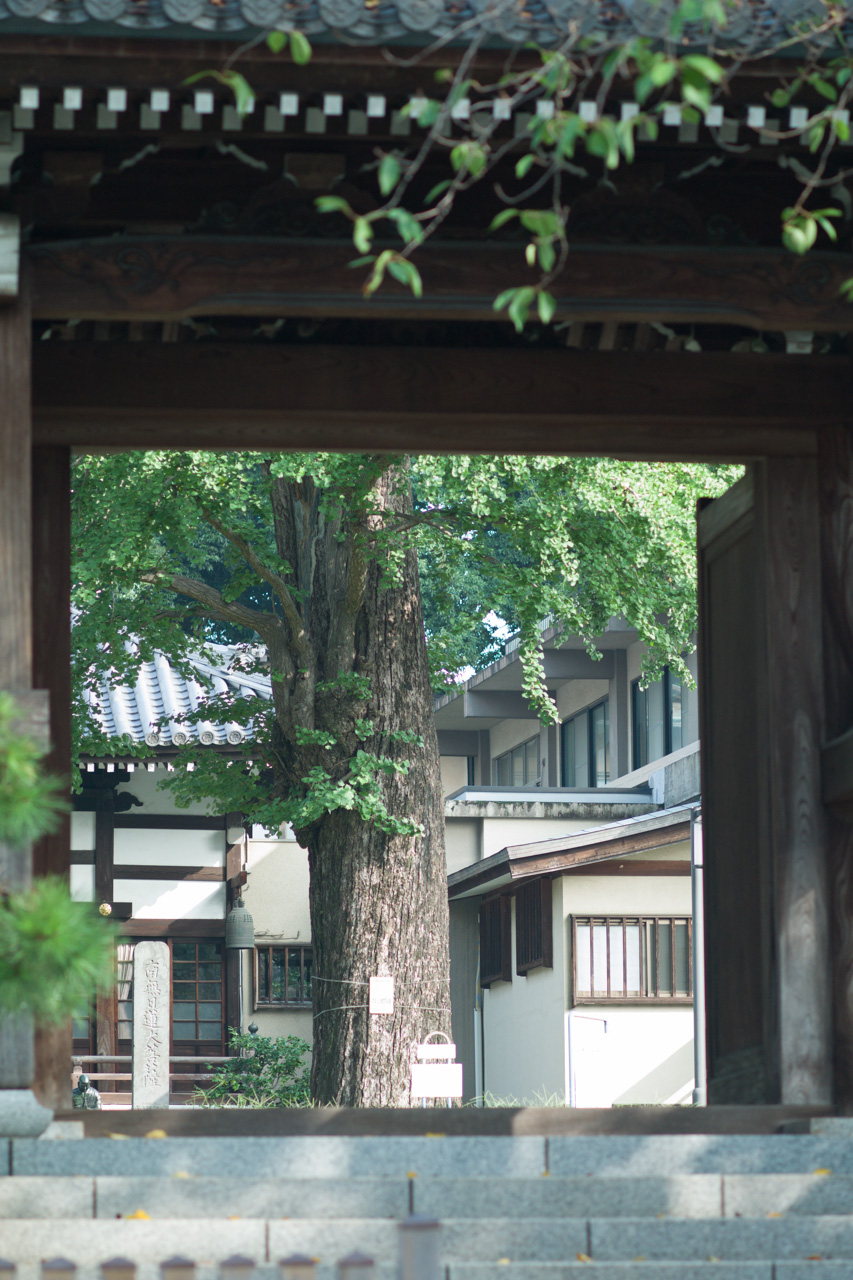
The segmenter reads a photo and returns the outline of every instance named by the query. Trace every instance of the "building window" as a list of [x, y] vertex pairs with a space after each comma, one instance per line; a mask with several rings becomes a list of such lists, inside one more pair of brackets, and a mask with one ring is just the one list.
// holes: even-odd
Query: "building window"
[[312, 1000], [311, 980], [312, 964], [312, 948], [300, 946], [256, 947], [255, 993], [257, 1005], [310, 1005]]
[[573, 921], [574, 1004], [613, 1002], [692, 1002], [692, 920], [688, 917], [666, 918], [618, 917], [575, 917]]
[[548, 879], [539, 879], [527, 884], [520, 885], [515, 895], [516, 909], [516, 972], [523, 975], [535, 967], [553, 967], [552, 914], [552, 882]]
[[[171, 1052], [180, 1054], [223, 1053], [225, 1040], [224, 1015], [224, 983], [223, 942], [219, 940], [204, 940], [166, 939], [171, 952]], [[121, 943], [118, 948], [117, 963], [117, 1036], [120, 1052], [126, 1052], [132, 1040], [133, 1002], [133, 944]]]
[[498, 786], [517, 787], [536, 784], [539, 779], [539, 735], [493, 759], [493, 783]]
[[479, 916], [480, 938], [480, 986], [487, 989], [494, 980], [512, 981], [511, 946], [511, 899], [507, 894], [483, 901], [480, 906]]
[[609, 760], [609, 702], [605, 700], [565, 721], [561, 727], [562, 759], [562, 785], [566, 787], [593, 787], [604, 786], [610, 779]]
[[652, 683], [645, 689], [641, 688], [639, 679], [632, 682], [631, 695], [633, 731], [633, 765], [635, 769], [661, 758], [682, 747], [684, 743], [683, 723], [684, 693], [682, 681], [665, 668], [661, 680]]

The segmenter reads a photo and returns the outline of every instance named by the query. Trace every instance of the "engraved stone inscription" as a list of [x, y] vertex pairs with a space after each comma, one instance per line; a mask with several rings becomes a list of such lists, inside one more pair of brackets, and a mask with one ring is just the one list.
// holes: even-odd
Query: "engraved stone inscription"
[[134, 950], [133, 975], [133, 1011], [132, 1108], [167, 1108], [169, 1104], [170, 992], [170, 958], [168, 945], [164, 942], [144, 941], [137, 944]]

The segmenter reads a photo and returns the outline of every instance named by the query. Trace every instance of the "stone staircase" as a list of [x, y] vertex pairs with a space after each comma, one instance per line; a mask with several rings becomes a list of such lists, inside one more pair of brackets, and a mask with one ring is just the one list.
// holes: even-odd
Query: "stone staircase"
[[273, 1280], [281, 1257], [300, 1252], [318, 1258], [317, 1280], [331, 1280], [340, 1258], [356, 1249], [375, 1259], [377, 1280], [397, 1276], [401, 1221], [412, 1213], [439, 1219], [442, 1280], [735, 1280], [853, 1280], [853, 1135], [844, 1120], [812, 1122], [822, 1132], [747, 1136], [700, 1134], [637, 1136], [511, 1137], [198, 1137], [0, 1141], [0, 1258], [17, 1264], [19, 1280], [38, 1280], [41, 1260], [62, 1255], [78, 1265], [79, 1280], [95, 1280], [102, 1262], [118, 1254], [138, 1263], [138, 1280], [158, 1280], [160, 1263], [177, 1253], [196, 1262], [198, 1280], [215, 1280], [220, 1262], [238, 1253], [255, 1260], [257, 1280]]

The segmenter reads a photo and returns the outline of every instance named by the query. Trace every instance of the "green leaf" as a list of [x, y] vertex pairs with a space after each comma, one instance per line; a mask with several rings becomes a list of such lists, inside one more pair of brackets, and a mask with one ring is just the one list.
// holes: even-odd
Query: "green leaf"
[[517, 289], [514, 297], [507, 308], [509, 316], [517, 332], [521, 333], [528, 318], [529, 308], [536, 296], [536, 289], [526, 287]]
[[780, 88], [773, 91], [771, 95], [771, 102], [773, 106], [780, 109], [788, 106], [791, 100], [792, 94], [791, 90], [785, 90]]
[[266, 40], [267, 46], [273, 54], [277, 54], [283, 51], [287, 44], [288, 39], [287, 34], [283, 31], [276, 30], [268, 33]]
[[396, 279], [409, 287], [415, 297], [422, 297], [422, 283], [420, 275], [413, 263], [409, 260], [398, 257], [388, 262], [388, 272]]
[[316, 197], [314, 203], [319, 212], [323, 213], [340, 212], [351, 214], [351, 208], [347, 200], [342, 197], [331, 195]]
[[373, 236], [373, 230], [368, 220], [364, 217], [356, 217], [353, 227], [353, 242], [356, 248], [359, 252], [364, 254], [369, 252]]
[[292, 30], [289, 34], [290, 42], [290, 49], [292, 60], [298, 65], [305, 65], [311, 60], [312, 54], [312, 48], [310, 43], [306, 36], [300, 31], [296, 30]]
[[517, 178], [522, 179], [525, 177], [537, 160], [535, 153], [529, 152], [520, 158], [515, 167], [515, 173]]
[[711, 58], [703, 55], [688, 55], [682, 59], [682, 64], [696, 71], [707, 80], [715, 84], [721, 84], [725, 77], [725, 72], [721, 65]]
[[498, 311], [504, 309], [514, 296], [517, 291], [517, 288], [510, 288], [500, 293], [495, 299], [493, 305], [493, 310]]
[[835, 87], [830, 83], [818, 75], [809, 78], [809, 84], [820, 94], [825, 98], [832, 102], [837, 102], [837, 92]]
[[556, 310], [556, 301], [550, 293], [544, 290], [539, 292], [537, 302], [539, 317], [543, 324], [549, 324]]
[[556, 251], [552, 242], [550, 241], [543, 241], [538, 244], [538, 258], [539, 264], [542, 270], [547, 273], [553, 269], [556, 259]]
[[387, 211], [385, 217], [394, 222], [401, 237], [407, 243], [420, 243], [423, 238], [423, 229], [417, 219], [407, 210], [400, 208], [395, 208]]
[[662, 87], [668, 83], [676, 76], [678, 69], [678, 62], [662, 57], [653, 64], [647, 73], [652, 85], [656, 87]]
[[819, 120], [810, 130], [808, 135], [809, 141], [809, 149], [811, 153], [815, 153], [821, 145], [825, 134], [826, 124], [826, 120]]
[[448, 179], [435, 184], [430, 190], [425, 197], [424, 204], [428, 206], [432, 204], [437, 198], [444, 194], [447, 189], [452, 186], [452, 181]]
[[378, 176], [380, 191], [383, 196], [388, 196], [396, 186], [401, 176], [401, 168], [399, 160], [395, 155], [389, 153], [384, 155], [379, 165]]

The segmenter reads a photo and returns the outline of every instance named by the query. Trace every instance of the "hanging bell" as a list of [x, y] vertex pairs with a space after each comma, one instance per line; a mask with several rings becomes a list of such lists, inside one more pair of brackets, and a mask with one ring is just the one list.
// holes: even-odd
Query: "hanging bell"
[[253, 949], [255, 944], [253, 919], [250, 913], [245, 907], [240, 896], [226, 917], [225, 930], [225, 949]]

